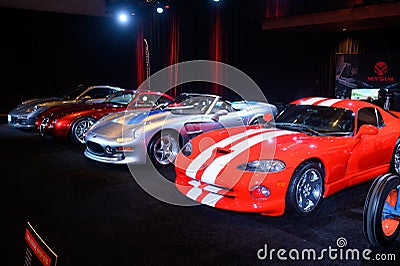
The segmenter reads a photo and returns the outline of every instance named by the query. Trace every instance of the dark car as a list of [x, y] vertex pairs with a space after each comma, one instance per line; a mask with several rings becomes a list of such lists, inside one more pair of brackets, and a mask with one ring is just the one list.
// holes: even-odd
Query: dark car
[[23, 102], [8, 113], [8, 125], [9, 127], [25, 129], [34, 128], [37, 116], [42, 112], [53, 106], [75, 103], [87, 103], [102, 102], [112, 94], [126, 89], [105, 85], [99, 85], [95, 86], [79, 86], [73, 90], [70, 91], [65, 95], [61, 97], [41, 98], [28, 100]]

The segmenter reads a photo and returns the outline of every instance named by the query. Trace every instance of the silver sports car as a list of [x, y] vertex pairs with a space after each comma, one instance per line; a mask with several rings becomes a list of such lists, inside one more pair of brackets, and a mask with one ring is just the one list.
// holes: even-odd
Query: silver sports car
[[147, 155], [156, 166], [166, 166], [171, 164], [175, 159], [180, 148], [191, 138], [204, 132], [223, 127], [239, 126], [260, 123], [265, 113], [277, 114], [277, 108], [273, 105], [262, 102], [228, 102], [215, 95], [191, 94], [185, 94], [187, 99], [179, 103], [173, 103], [162, 110], [140, 111], [129, 111], [112, 114], [102, 118], [86, 132], [86, 149], [84, 153], [86, 157], [100, 162], [118, 164], [145, 164]]
[[85, 102], [90, 103], [94, 103], [103, 102], [109, 95], [125, 89], [104, 85], [96, 85], [98, 86], [79, 87], [62, 97], [45, 98], [33, 99], [23, 102], [8, 113], [8, 125], [9, 127], [25, 129], [34, 128], [37, 116], [44, 111], [51, 107], [64, 104], [79, 103]]

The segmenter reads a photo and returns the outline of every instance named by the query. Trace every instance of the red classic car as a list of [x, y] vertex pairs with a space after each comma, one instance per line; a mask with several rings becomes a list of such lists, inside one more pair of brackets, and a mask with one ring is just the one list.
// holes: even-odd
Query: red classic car
[[56, 139], [69, 139], [73, 142], [81, 143], [85, 143], [84, 135], [86, 131], [99, 119], [109, 114], [126, 110], [143, 109], [148, 109], [171, 101], [174, 98], [169, 95], [153, 91], [142, 91], [138, 92], [132, 91], [122, 91], [113, 95], [108, 99], [102, 103], [84, 104], [75, 104], [53, 107], [40, 114], [36, 120], [36, 127], [42, 136], [49, 136]]
[[176, 159], [176, 177], [175, 184], [179, 191], [191, 199], [216, 208], [245, 212], [257, 212], [265, 215], [278, 216], [286, 212], [305, 216], [315, 213], [323, 198], [345, 188], [374, 178], [389, 171], [400, 174], [400, 120], [397, 114], [389, 112], [377, 106], [364, 101], [320, 98], [315, 97], [296, 100], [287, 106], [274, 120], [269, 121], [263, 126], [251, 126], [222, 129], [203, 134], [194, 138], [182, 148]]

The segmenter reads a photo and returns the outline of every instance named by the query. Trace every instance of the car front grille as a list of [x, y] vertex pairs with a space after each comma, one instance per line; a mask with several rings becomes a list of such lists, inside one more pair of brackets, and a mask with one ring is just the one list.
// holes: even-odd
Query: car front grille
[[14, 116], [11, 116], [11, 118], [9, 122], [12, 124], [16, 124], [17, 122], [17, 120], [18, 118]]
[[87, 141], [86, 144], [89, 151], [95, 154], [101, 155], [104, 154], [104, 148], [99, 144], [91, 141]]
[[16, 116], [10, 116], [8, 122], [8, 124], [13, 125], [32, 126], [30, 127], [34, 126], [35, 122], [35, 118], [29, 118], [29, 119]]

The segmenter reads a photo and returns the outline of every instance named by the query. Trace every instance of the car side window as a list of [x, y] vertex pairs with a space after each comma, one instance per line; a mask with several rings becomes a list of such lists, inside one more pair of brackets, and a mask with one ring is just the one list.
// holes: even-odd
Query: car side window
[[221, 110], [225, 110], [229, 112], [233, 111], [232, 110], [232, 108], [230, 104], [222, 100], [221, 100], [217, 101], [217, 102], [213, 108], [211, 112], [213, 114]]
[[384, 122], [381, 113], [375, 108], [370, 107], [366, 108], [363, 108], [358, 111], [357, 124], [357, 132], [362, 125], [367, 124], [373, 125], [379, 128], [380, 127], [384, 125]]
[[110, 89], [106, 88], [95, 88], [89, 91], [84, 95], [82, 96], [91, 96], [89, 97], [93, 99], [100, 98], [105, 98], [111, 94], [113, 92]]
[[171, 100], [164, 96], [162, 96], [156, 95], [160, 98], [158, 98], [156, 104], [157, 102], [157, 105], [166, 103], [171, 101]]

